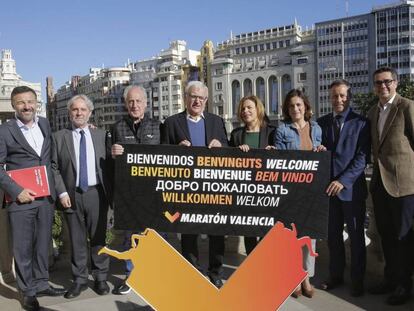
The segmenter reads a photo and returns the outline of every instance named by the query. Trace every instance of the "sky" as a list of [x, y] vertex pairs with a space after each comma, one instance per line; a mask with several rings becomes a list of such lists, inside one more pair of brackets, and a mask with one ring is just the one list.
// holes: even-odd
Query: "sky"
[[[211, 40], [215, 44], [230, 38], [230, 33], [237, 34], [292, 24], [295, 19], [304, 29], [318, 22], [346, 17], [346, 0], [299, 0], [295, 1], [259, 0], [237, 0], [173, 1], [157, 0], [147, 1], [137, 0], [97, 1], [89, 0], [53, 1], [49, 0], [31, 1], [14, 0], [0, 2], [0, 49], [11, 49], [13, 57], [16, 61], [17, 72], [26, 81], [42, 83], [43, 99], [45, 94], [46, 76], [53, 76], [55, 91], [74, 75], [86, 75], [91, 67], [108, 67], [123, 66], [128, 60], [133, 61], [147, 59], [158, 54], [163, 49], [168, 49], [170, 41], [179, 39], [187, 41], [187, 47], [194, 50], [199, 50], [205, 40]], [[370, 13], [373, 6], [399, 2], [395, 0], [348, 0], [348, 16]]]

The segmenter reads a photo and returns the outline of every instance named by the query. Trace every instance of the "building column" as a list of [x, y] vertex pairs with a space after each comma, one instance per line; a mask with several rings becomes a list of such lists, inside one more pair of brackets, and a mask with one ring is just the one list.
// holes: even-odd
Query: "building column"
[[278, 115], [281, 116], [282, 116], [282, 109], [283, 101], [282, 86], [282, 77], [280, 76], [275, 77], [277, 78], [278, 84], [277, 82], [278, 88]]
[[269, 115], [270, 117], [270, 101], [269, 84], [269, 77], [265, 78], [267, 79], [263, 78], [265, 81], [265, 102], [263, 103], [265, 107], [265, 111], [268, 117]]
[[256, 82], [257, 78], [258, 77], [254, 78], [251, 79], [252, 83], [252, 95], [256, 95], [255, 96], [259, 97], [256, 91]]

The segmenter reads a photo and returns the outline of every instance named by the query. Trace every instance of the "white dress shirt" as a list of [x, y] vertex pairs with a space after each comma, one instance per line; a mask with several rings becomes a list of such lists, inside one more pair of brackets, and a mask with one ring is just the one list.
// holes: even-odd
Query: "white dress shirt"
[[82, 129], [79, 128], [73, 130], [72, 132], [74, 144], [74, 148], [76, 161], [76, 187], [80, 186], [79, 185], [79, 156], [80, 142], [81, 136], [80, 131], [83, 130], [85, 133], [87, 156], [88, 181], [88, 186], [93, 186], [97, 185], [96, 169], [95, 160], [95, 154], [94, 147], [90, 131], [88, 126]]
[[203, 119], [204, 119], [204, 114], [202, 113], [201, 115], [197, 116], [191, 116], [191, 115], [187, 113], [187, 120], [188, 120], [194, 123], [197, 123]]
[[396, 94], [384, 105], [383, 105], [380, 103], [378, 103], [379, 110], [379, 114], [378, 119], [377, 128], [379, 135], [379, 139], [381, 139], [381, 138], [385, 123], [391, 109], [392, 102], [394, 101]]
[[43, 147], [44, 138], [43, 134], [39, 126], [38, 122], [39, 118], [35, 117], [33, 124], [29, 127], [16, 117], [17, 124], [28, 143], [39, 156], [41, 155], [42, 145]]

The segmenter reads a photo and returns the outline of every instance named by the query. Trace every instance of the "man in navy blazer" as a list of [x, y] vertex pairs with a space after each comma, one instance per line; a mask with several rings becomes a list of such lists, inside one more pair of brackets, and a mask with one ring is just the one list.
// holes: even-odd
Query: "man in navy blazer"
[[343, 237], [343, 230], [345, 222], [351, 245], [351, 296], [361, 296], [364, 292], [363, 284], [366, 265], [366, 252], [364, 232], [364, 223], [366, 212], [365, 201], [367, 197], [367, 189], [364, 171], [370, 155], [370, 135], [368, 119], [352, 111], [350, 104], [351, 97], [350, 84], [345, 80], [336, 80], [330, 86], [329, 91], [333, 112], [322, 117], [317, 120], [322, 130], [322, 143], [331, 153], [331, 181], [327, 188], [326, 192], [330, 197], [330, 208], [328, 228], [328, 244], [330, 255], [329, 267], [330, 277], [321, 287], [327, 291], [343, 284], [343, 277], [345, 266], [345, 251]]
[[[56, 296], [64, 294], [64, 290], [51, 287], [48, 282], [49, 275], [48, 270], [48, 258], [54, 211], [55, 188], [51, 170], [50, 156], [51, 132], [48, 121], [44, 118], [36, 116], [37, 98], [35, 91], [27, 86], [21, 86], [13, 89], [11, 96], [12, 107], [15, 111], [15, 117], [0, 126], [0, 186], [11, 198], [11, 202], [7, 206], [11, 229], [18, 290], [23, 294], [22, 307], [26, 310], [39, 310], [39, 305], [36, 296]], [[24, 188], [10, 178], [6, 170], [11, 170], [27, 168], [46, 165], [51, 196], [36, 198], [36, 194], [32, 189]]]
[[[223, 119], [216, 115], [204, 111], [209, 89], [202, 83], [198, 81], [190, 81], [186, 87], [185, 92], [185, 98], [186, 110], [167, 118], [161, 128], [161, 143], [165, 144], [180, 145], [189, 147], [194, 146], [220, 147], [228, 145], [227, 135]], [[224, 253], [224, 236], [210, 236], [209, 237], [209, 277], [212, 283], [217, 287], [222, 287], [222, 268]], [[181, 234], [182, 255], [197, 268], [201, 271], [198, 261], [198, 247], [197, 240], [198, 236], [194, 234]]]

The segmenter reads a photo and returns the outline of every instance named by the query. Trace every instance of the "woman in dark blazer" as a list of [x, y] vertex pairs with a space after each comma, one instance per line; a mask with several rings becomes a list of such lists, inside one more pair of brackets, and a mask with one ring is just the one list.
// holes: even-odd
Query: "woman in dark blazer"
[[[235, 129], [231, 132], [230, 146], [239, 147], [242, 151], [247, 152], [252, 148], [269, 149], [273, 149], [275, 127], [269, 124], [265, 111], [264, 105], [258, 97], [252, 95], [243, 97], [240, 101], [237, 114], [238, 118], [244, 125]], [[248, 256], [257, 244], [257, 237], [244, 237], [245, 248]]]

